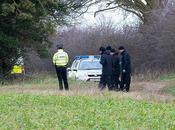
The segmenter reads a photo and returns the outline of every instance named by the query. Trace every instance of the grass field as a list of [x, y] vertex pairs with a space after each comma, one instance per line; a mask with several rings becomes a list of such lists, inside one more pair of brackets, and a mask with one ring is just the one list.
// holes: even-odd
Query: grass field
[[[167, 82], [166, 80], [156, 83], [152, 83], [133, 81], [132, 87], [130, 93], [99, 91], [97, 88], [97, 83], [87, 82], [76, 82], [72, 80], [69, 80], [71, 91], [59, 91], [57, 79], [55, 77], [39, 76], [20, 82], [16, 82], [0, 87], [0, 130], [14, 130], [18, 129], [25, 130], [116, 130], [175, 130], [175, 100], [174, 96], [170, 96], [163, 93], [161, 91], [168, 87], [163, 87]], [[171, 83], [168, 85], [175, 83], [175, 80], [171, 79]]]
[[166, 75], [161, 77], [160, 79], [163, 81], [168, 81], [169, 83], [167, 87], [163, 89], [164, 92], [169, 93], [175, 96], [175, 74], [169, 74], [171, 75]]
[[160, 77], [160, 80], [166, 81], [169, 80], [175, 80], [175, 74], [167, 74], [169, 75], [164, 75]]
[[169, 86], [169, 87], [164, 89], [164, 91], [171, 94], [175, 96], [175, 85], [171, 86]]

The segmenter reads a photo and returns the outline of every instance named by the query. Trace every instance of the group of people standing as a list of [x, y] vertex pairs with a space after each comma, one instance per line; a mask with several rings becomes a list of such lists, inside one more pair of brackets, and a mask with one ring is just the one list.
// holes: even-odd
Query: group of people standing
[[[119, 91], [119, 90], [128, 92], [130, 88], [131, 76], [131, 66], [130, 57], [128, 53], [123, 46], [121, 46], [118, 48], [118, 52], [110, 46], [109, 46], [105, 48], [104, 47], [100, 47], [100, 51], [101, 57], [100, 62], [102, 65], [102, 73], [99, 85], [99, 87], [102, 91], [107, 85], [109, 90], [114, 90]], [[57, 45], [58, 51], [54, 54], [53, 59], [53, 63], [55, 66], [58, 79], [59, 83], [59, 89], [62, 90], [63, 90], [63, 82], [65, 90], [69, 90], [69, 87], [67, 79], [67, 65], [69, 60], [68, 55], [63, 49], [63, 45], [61, 44], [62, 45]]]
[[124, 47], [125, 46], [120, 46], [117, 51], [110, 46], [106, 47], [100, 47], [100, 49], [99, 49], [101, 57], [100, 62], [102, 65], [102, 73], [99, 85], [99, 88], [102, 90], [108, 86], [108, 89], [111, 90], [122, 91], [129, 92], [131, 79], [131, 64], [130, 57], [128, 53]]

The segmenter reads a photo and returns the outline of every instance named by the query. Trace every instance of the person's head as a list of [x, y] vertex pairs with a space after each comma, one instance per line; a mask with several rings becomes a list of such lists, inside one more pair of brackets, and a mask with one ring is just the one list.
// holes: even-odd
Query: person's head
[[107, 46], [106, 49], [107, 51], [111, 51], [112, 47], [111, 46]]
[[100, 54], [103, 54], [105, 52], [105, 48], [101, 46], [99, 49]]
[[58, 44], [57, 47], [57, 49], [63, 49], [63, 44]]
[[121, 54], [124, 50], [125, 52], [125, 50], [124, 46], [119, 46], [119, 48], [118, 49]]
[[116, 53], [116, 50], [112, 48], [110, 54], [113, 55]]

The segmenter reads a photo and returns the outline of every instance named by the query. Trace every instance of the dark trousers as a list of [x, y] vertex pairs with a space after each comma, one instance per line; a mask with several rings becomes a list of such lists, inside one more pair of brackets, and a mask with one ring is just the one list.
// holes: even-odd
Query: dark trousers
[[112, 75], [112, 89], [114, 90], [118, 90], [119, 88], [120, 80], [119, 82], [119, 77], [120, 75], [116, 73]]
[[121, 79], [121, 83], [120, 86], [121, 90], [127, 89], [125, 90], [128, 92], [130, 88], [131, 78], [131, 74], [127, 72], [126, 73], [122, 73]]
[[67, 68], [65, 67], [61, 67], [55, 66], [58, 79], [59, 83], [59, 89], [62, 90], [63, 90], [63, 82], [64, 84], [65, 91], [66, 90], [70, 89], [69, 88], [67, 78]]
[[106, 84], [107, 85], [109, 90], [112, 90], [112, 75], [108, 75], [102, 74], [99, 85], [99, 88], [102, 90], [106, 88]]
[[100, 78], [100, 81], [98, 87], [100, 89], [104, 88], [103, 87], [104, 78], [105, 78], [103, 74], [102, 74]]

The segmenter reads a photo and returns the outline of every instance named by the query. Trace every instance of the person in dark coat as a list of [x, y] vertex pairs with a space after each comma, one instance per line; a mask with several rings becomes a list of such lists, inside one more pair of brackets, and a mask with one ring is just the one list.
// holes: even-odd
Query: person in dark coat
[[[99, 89], [103, 88], [104, 76], [104, 74], [102, 73], [101, 77], [100, 76], [100, 81], [98, 87]], [[101, 56], [102, 58], [103, 56], [104, 55], [106, 50], [104, 46], [103, 48], [102, 45], [99, 49], [99, 53]], [[102, 66], [102, 70], [103, 73], [103, 68], [104, 69]]]
[[102, 55], [104, 54], [106, 50], [104, 46], [103, 48], [102, 45], [99, 49], [99, 54]]
[[121, 72], [122, 70], [121, 75], [121, 85], [120, 87], [122, 91], [126, 90], [126, 92], [129, 92], [131, 79], [131, 65], [130, 56], [123, 46], [120, 46], [118, 49], [120, 53], [121, 57]]
[[101, 56], [101, 58], [100, 62], [102, 65], [102, 78], [103, 80], [101, 90], [103, 90], [106, 86], [107, 85], [109, 90], [112, 90], [112, 81], [111, 83], [112, 79], [112, 57], [114, 56], [110, 55], [111, 49], [111, 48], [109, 45], [106, 49], [105, 53]]
[[113, 90], [114, 90], [118, 91], [119, 89], [120, 80], [119, 82], [120, 72], [120, 60], [118, 55], [118, 51], [117, 53], [115, 49], [112, 49], [111, 52], [112, 57], [113, 55], [112, 63], [113, 61], [112, 66], [112, 70], [113, 68], [112, 73], [112, 86]]

